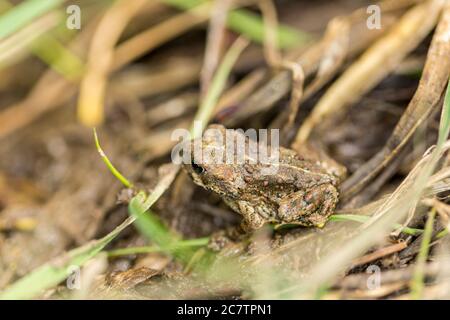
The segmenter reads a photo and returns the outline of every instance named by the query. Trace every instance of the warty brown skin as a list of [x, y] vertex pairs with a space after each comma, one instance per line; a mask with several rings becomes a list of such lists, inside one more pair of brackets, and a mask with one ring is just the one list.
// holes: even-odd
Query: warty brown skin
[[[268, 223], [274, 223], [278, 225], [289, 224], [297, 224], [303, 226], [323, 226], [334, 210], [338, 201], [338, 193], [337, 186], [339, 179], [328, 172], [319, 161], [307, 160], [292, 150], [280, 147], [278, 161], [270, 164], [253, 161], [254, 154], [249, 153], [250, 148], [257, 146], [257, 142], [244, 137], [242, 132], [235, 130], [228, 130], [220, 125], [211, 125], [207, 129], [215, 129], [215, 134], [210, 134], [211, 131], [207, 130], [201, 139], [192, 141], [190, 151], [191, 163], [182, 165], [195, 183], [221, 196], [224, 201], [235, 211], [243, 216], [242, 228], [249, 233]], [[226, 130], [235, 139], [245, 139], [245, 150], [243, 154], [244, 164], [226, 163], [224, 156], [226, 148], [225, 139], [219, 139], [217, 133], [225, 137]], [[223, 161], [198, 161], [209, 157], [216, 157]], [[196, 149], [192, 145], [201, 142], [201, 147]]]

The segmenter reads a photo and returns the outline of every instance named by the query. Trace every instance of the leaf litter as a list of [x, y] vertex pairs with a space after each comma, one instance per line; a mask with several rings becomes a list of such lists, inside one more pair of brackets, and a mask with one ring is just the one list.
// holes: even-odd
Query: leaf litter
[[[0, 82], [0, 140], [0, 178], [0, 299], [59, 298], [311, 298], [392, 298], [396, 299], [449, 298], [448, 244], [450, 174], [448, 157], [450, 117], [449, 59], [450, 5], [443, 0], [379, 2], [384, 23], [381, 29], [367, 30], [365, 7], [338, 1], [339, 5], [320, 6], [314, 2], [264, 1], [258, 13], [256, 1], [221, 1], [214, 6], [208, 1], [165, 1], [138, 4], [120, 11], [121, 2], [88, 7], [86, 1], [79, 1], [89, 18], [81, 32], [57, 39], [56, 28], [45, 32], [50, 44], [65, 46], [62, 59], [75, 52], [86, 68], [82, 78], [56, 72], [55, 66], [32, 51], [1, 67], [0, 72], [11, 75]], [[342, 183], [340, 206], [324, 228], [266, 227], [216, 254], [206, 247], [210, 236], [237, 223], [240, 219], [215, 196], [194, 186], [177, 165], [170, 164], [171, 134], [177, 127], [189, 128], [197, 138], [204, 128], [192, 127], [193, 120], [219, 121], [233, 128], [284, 128], [283, 143], [301, 151], [307, 143], [321, 150], [321, 154], [345, 165], [350, 176]], [[85, 289], [75, 294], [67, 287], [74, 268], [82, 268]], [[381, 282], [377, 288], [368, 288], [368, 269], [379, 268]], [[102, 142], [100, 158], [90, 130], [79, 123], [95, 124]], [[113, 29], [105, 27], [109, 16], [117, 16], [122, 23]], [[38, 16], [63, 8], [56, 6], [36, 8]], [[11, 7], [9, 14], [21, 15], [21, 7]], [[20, 72], [25, 66], [34, 70], [28, 77]], [[310, 13], [315, 17], [315, 27], [307, 24]], [[0, 39], [0, 45], [15, 46], [14, 42]], [[11, 36], [24, 26], [11, 26]], [[23, 16], [25, 27], [34, 18]], [[10, 18], [0, 15], [0, 25]]]

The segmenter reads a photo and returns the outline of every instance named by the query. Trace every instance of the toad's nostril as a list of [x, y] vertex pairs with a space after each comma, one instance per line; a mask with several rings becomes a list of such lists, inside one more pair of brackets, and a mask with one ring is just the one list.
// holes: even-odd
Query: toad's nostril
[[192, 168], [194, 172], [198, 174], [202, 174], [205, 170], [203, 167], [195, 163], [192, 163]]

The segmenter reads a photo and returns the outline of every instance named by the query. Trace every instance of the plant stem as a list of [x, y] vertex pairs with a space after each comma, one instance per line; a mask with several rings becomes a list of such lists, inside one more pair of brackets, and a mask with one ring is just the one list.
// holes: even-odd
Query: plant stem
[[429, 214], [428, 220], [427, 220], [420, 249], [418, 256], [411, 285], [411, 298], [416, 300], [421, 299], [424, 286], [424, 273], [426, 261], [428, 257], [431, 239], [432, 237], [433, 227], [436, 211], [433, 207]]
[[[158, 246], [142, 246], [138, 247], [132, 247], [113, 250], [107, 251], [108, 257], [113, 257], [138, 254], [163, 252], [162, 248]], [[210, 238], [204, 237], [206, 238], [200, 238], [180, 241], [170, 246], [172, 250], [179, 249], [189, 247], [198, 247], [205, 246], [208, 242]]]

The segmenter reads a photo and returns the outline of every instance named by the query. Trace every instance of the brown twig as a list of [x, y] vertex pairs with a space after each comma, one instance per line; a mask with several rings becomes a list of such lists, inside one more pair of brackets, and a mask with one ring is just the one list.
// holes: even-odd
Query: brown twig
[[358, 266], [364, 265], [371, 262], [392, 254], [401, 251], [407, 247], [408, 246], [407, 242], [403, 241], [377, 250], [369, 254], [368, 254], [356, 259], [354, 259], [350, 268], [351, 269]]
[[[343, 193], [343, 198], [348, 198], [352, 196], [371, 180], [384, 168], [390, 163], [409, 140], [418, 127], [422, 124], [435, 109], [440, 107], [440, 101], [449, 77], [450, 71], [450, 43], [446, 37], [450, 31], [450, 5], [447, 5], [442, 16], [435, 34], [430, 48], [428, 52], [427, 59], [421, 79], [417, 90], [407, 109], [403, 115], [383, 149], [379, 152], [369, 161], [361, 167], [348, 179], [344, 183], [342, 187]], [[434, 3], [428, 2], [425, 4], [436, 4], [431, 8], [434, 14], [437, 14], [436, 10], [440, 9], [442, 3], [438, 2]], [[423, 23], [422, 19], [417, 22]], [[427, 13], [427, 18], [431, 17]]]
[[[230, 114], [228, 118], [224, 119], [224, 124], [228, 126], [236, 126], [241, 122], [253, 116], [267, 111], [288, 94], [292, 89], [292, 77], [290, 71], [285, 70], [278, 73], [270, 79], [267, 83], [257, 90], [244, 101], [241, 104], [240, 108], [235, 112]], [[360, 21], [351, 25], [350, 32], [350, 39], [348, 51], [348, 57], [353, 57], [368, 46], [394, 23], [393, 15], [386, 14], [384, 17], [384, 24], [382, 30], [374, 30], [369, 33], [363, 32], [368, 28]], [[306, 79], [317, 71], [320, 65], [321, 58], [325, 50], [325, 45], [323, 40], [311, 45], [309, 48], [301, 52], [298, 57], [289, 57], [302, 67]]]
[[223, 50], [226, 27], [226, 21], [228, 14], [234, 0], [220, 0], [215, 2], [211, 15], [209, 24], [207, 40], [204, 61], [200, 77], [201, 97], [204, 97], [220, 60]]

